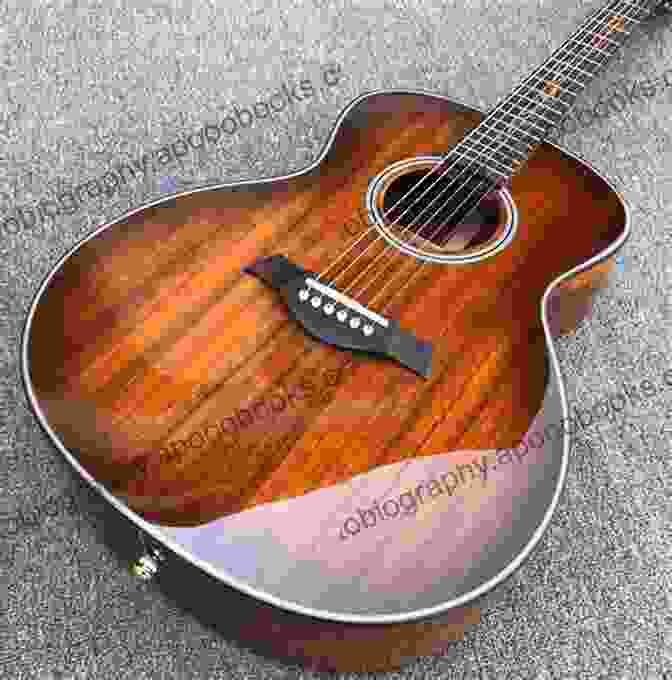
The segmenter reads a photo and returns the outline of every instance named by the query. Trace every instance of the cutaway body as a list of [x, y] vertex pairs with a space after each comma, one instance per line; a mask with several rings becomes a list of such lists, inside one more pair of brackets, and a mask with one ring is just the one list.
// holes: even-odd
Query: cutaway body
[[[274, 604], [338, 621], [401, 621], [457, 606], [495, 582], [535, 543], [557, 498], [566, 465], [567, 435], [531, 450], [524, 461], [497, 464], [501, 451], [518, 446], [530, 429], [566, 418], [561, 384], [542, 314], [542, 299], [552, 281], [583, 264], [582, 274], [559, 282], [546, 307], [548, 331], [568, 330], [586, 310], [586, 302], [627, 232], [625, 205], [609, 185], [585, 163], [545, 143], [507, 188], [516, 211], [516, 233], [491, 256], [473, 261], [425, 264], [405, 287], [391, 285], [385, 315], [432, 349], [431, 368], [425, 376], [389, 358], [340, 348], [320, 340], [298, 323], [277, 291], [243, 269], [260, 259], [280, 254], [310, 272], [321, 272], [366, 228], [367, 188], [388, 167], [405, 159], [442, 155], [479, 121], [482, 115], [444, 98], [420, 93], [380, 92], [358, 98], [344, 113], [318, 162], [293, 176], [187, 193], [143, 208], [102, 229], [64, 258], [41, 290], [26, 330], [26, 378], [37, 413], [61, 448], [162, 540], [236, 587]], [[411, 254], [398, 253], [395, 271], [405, 283], [421, 262]], [[373, 261], [367, 253], [351, 276]]]

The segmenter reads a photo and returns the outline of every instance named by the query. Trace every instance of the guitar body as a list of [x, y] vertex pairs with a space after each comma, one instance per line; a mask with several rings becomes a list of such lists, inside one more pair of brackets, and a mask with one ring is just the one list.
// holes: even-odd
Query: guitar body
[[[33, 305], [24, 334], [24, 376], [31, 402], [43, 427], [80, 473], [157, 544], [175, 553], [269, 610], [311, 621], [319, 649], [293, 653], [322, 660], [317, 666], [342, 668], [343, 649], [357, 668], [374, 667], [390, 634], [401, 657], [430, 651], [446, 641], [421, 622], [466, 620], [465, 605], [509, 575], [537, 543], [556, 504], [567, 466], [569, 432], [549, 429], [569, 417], [552, 344], [553, 335], [570, 329], [587, 311], [587, 302], [628, 233], [626, 206], [612, 187], [583, 161], [545, 143], [507, 188], [515, 208], [516, 234], [493, 256], [465, 263], [428, 263], [410, 280], [420, 262], [407, 253], [393, 252], [402, 284], [384, 314], [432, 345], [431, 371], [422, 376], [387, 357], [340, 348], [311, 334], [290, 314], [283, 296], [244, 268], [278, 254], [312, 272], [323, 271], [365, 230], [367, 188], [394, 163], [442, 155], [482, 119], [482, 114], [440, 96], [396, 91], [364, 95], [345, 109], [317, 162], [295, 175], [189, 192], [145, 206], [102, 228], [65, 255], [45, 281]], [[360, 272], [374, 260], [367, 252], [357, 263]], [[329, 635], [339, 652], [327, 651]], [[294, 642], [306, 631], [287, 633]]]

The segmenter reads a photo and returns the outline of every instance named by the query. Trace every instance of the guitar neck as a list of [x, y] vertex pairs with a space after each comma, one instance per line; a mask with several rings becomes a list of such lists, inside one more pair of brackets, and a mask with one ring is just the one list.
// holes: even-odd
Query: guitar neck
[[504, 182], [521, 168], [529, 157], [567, 115], [579, 96], [624, 44], [637, 26], [651, 15], [661, 3], [641, 0], [613, 0], [592, 13], [574, 33], [539, 67], [528, 76], [501, 102], [486, 116], [480, 125], [469, 133], [456, 147], [457, 154], [478, 162], [493, 179]]

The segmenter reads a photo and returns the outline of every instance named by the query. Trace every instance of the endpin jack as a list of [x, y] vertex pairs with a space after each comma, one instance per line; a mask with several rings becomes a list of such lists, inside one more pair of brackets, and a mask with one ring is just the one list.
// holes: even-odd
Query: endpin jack
[[152, 580], [157, 574], [160, 568], [161, 564], [165, 561], [165, 557], [159, 549], [148, 546], [142, 533], [140, 537], [145, 552], [130, 564], [130, 570], [133, 576], [145, 581]]

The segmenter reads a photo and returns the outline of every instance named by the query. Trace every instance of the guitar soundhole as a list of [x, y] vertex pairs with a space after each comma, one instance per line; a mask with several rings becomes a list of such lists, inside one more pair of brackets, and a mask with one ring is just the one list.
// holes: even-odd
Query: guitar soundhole
[[[465, 181], [458, 191], [452, 188], [461, 181], [442, 178], [436, 179], [431, 170], [415, 170], [397, 177], [386, 189], [383, 196], [383, 212], [387, 223], [405, 229], [407, 237], [414, 236], [440, 248], [450, 243], [451, 237], [459, 241], [460, 232], [465, 235], [462, 241], [466, 245], [459, 250], [484, 244], [493, 237], [504, 216], [496, 195], [490, 194], [465, 215], [469, 192], [474, 190], [475, 181]], [[445, 197], [454, 194], [450, 199]]]
[[368, 188], [367, 203], [370, 217], [384, 237], [399, 250], [425, 260], [439, 262], [463, 262], [479, 260], [494, 254], [510, 243], [515, 233], [516, 225], [516, 210], [507, 188], [495, 186], [491, 179], [457, 163], [452, 163], [446, 171], [441, 158], [431, 157], [418, 157], [393, 164], [374, 179]]

